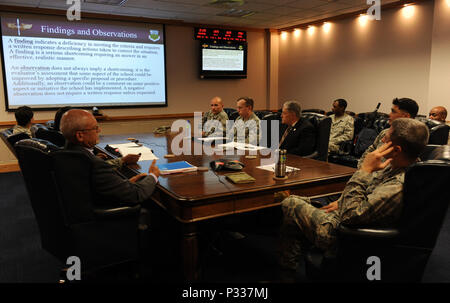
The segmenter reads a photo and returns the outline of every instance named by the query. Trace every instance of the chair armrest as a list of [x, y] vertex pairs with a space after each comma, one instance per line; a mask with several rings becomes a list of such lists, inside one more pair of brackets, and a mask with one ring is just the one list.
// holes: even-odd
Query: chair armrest
[[142, 205], [137, 205], [135, 206], [129, 206], [116, 208], [100, 209], [94, 209], [93, 211], [95, 216], [99, 218], [103, 218], [120, 217], [138, 214]]
[[361, 238], [373, 238], [388, 239], [392, 239], [398, 237], [400, 233], [398, 229], [392, 228], [352, 228], [340, 225], [338, 229], [339, 235], [346, 236]]
[[306, 158], [315, 159], [318, 157], [318, 152], [316, 151], [313, 152], [313, 153], [302, 157]]

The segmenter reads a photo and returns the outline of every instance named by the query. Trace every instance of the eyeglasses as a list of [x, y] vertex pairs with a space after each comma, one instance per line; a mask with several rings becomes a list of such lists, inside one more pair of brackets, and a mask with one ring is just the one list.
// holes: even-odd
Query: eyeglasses
[[97, 125], [95, 127], [90, 129], [85, 129], [79, 130], [77, 130], [82, 132], [96, 130], [94, 131], [98, 132], [100, 127]]

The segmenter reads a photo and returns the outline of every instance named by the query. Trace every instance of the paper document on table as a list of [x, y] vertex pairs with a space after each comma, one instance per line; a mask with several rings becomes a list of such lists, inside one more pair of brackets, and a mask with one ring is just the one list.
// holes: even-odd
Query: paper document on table
[[239, 150], [259, 150], [266, 149], [266, 147], [258, 146], [253, 145], [251, 144], [236, 142], [228, 142], [230, 143], [223, 144], [219, 144], [218, 147], [221, 148], [235, 148]]
[[[255, 167], [258, 168], [266, 170], [273, 172], [275, 171], [275, 164], [268, 164], [270, 165], [266, 165]], [[286, 166], [286, 171], [287, 173], [300, 170], [301, 169], [289, 166]]]
[[218, 140], [225, 140], [228, 138], [224, 137], [208, 137], [202, 138], [198, 137], [200, 138], [196, 138], [197, 140], [207, 142]]
[[119, 144], [110, 145], [111, 147], [116, 148], [117, 148], [122, 155], [125, 156], [128, 154], [137, 154], [141, 153], [141, 155], [139, 159], [139, 161], [151, 160], [158, 159], [153, 153], [151, 149], [147, 147], [143, 146], [140, 146], [133, 142], [129, 143]]

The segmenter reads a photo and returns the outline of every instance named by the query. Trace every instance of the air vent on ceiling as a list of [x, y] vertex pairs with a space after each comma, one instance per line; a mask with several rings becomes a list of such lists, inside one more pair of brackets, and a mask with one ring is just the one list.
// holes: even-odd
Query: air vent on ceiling
[[99, 4], [108, 5], [121, 6], [125, 4], [128, 0], [84, 0], [85, 3], [90, 3]]
[[227, 8], [239, 6], [243, 5], [246, 2], [243, 0], [212, 0], [209, 2], [209, 6], [210, 5], [218, 7], [222, 7]]
[[220, 13], [216, 14], [218, 16], [235, 17], [239, 17], [239, 18], [243, 17], [247, 17], [252, 15], [256, 13], [254, 11], [232, 8]]

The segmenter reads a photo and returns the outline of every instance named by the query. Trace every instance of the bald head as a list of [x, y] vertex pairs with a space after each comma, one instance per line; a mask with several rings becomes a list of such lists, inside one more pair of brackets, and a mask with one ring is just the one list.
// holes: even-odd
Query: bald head
[[432, 108], [429, 114], [429, 119], [435, 120], [439, 121], [444, 122], [446, 121], [447, 113], [447, 109], [446, 111], [445, 107], [439, 106]]
[[96, 120], [92, 114], [84, 110], [77, 109], [73, 109], [68, 111], [62, 116], [60, 124], [60, 128], [63, 135], [68, 141], [74, 144], [80, 145], [91, 148], [98, 143], [98, 125]]
[[210, 102], [210, 105], [211, 111], [213, 114], [217, 114], [221, 112], [222, 111], [224, 106], [221, 98], [216, 96], [217, 97], [212, 98]]

